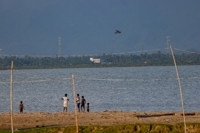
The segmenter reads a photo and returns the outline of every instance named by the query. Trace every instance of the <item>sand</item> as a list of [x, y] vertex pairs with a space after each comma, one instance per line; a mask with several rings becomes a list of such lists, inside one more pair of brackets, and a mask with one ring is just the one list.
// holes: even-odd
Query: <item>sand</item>
[[[95, 125], [106, 126], [118, 125], [129, 124], [162, 124], [172, 124], [183, 123], [183, 117], [181, 112], [131, 112], [111, 111], [107, 111], [103, 112], [82, 112], [78, 113], [78, 125], [83, 126]], [[26, 112], [22, 113], [14, 113], [13, 116], [14, 129], [23, 129], [39, 127], [60, 126], [75, 126], [76, 124], [75, 114], [72, 112], [64, 112], [66, 113], [58, 112], [53, 113], [43, 112]], [[0, 129], [10, 129], [11, 118], [10, 117], [10, 113], [0, 113]], [[186, 113], [186, 122], [189, 123], [200, 123], [200, 112], [194, 112], [190, 113]]]

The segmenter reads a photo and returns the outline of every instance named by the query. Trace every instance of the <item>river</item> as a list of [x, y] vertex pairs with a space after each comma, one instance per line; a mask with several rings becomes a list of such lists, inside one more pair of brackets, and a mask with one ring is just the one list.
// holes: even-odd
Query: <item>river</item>
[[[69, 98], [68, 111], [72, 112], [74, 109], [72, 79], [72, 73], [75, 77], [75, 82], [76, 92], [85, 98], [87, 103], [90, 103], [90, 112], [96, 112], [108, 110], [125, 111], [142, 111], [146, 112], [153, 111], [181, 111], [182, 108], [180, 96], [180, 91], [174, 66], [154, 66], [150, 67], [120, 67], [98, 68], [81, 68], [59, 69], [45, 69], [13, 70], [13, 112], [19, 112], [18, 108], [20, 101], [23, 101], [25, 108], [24, 112], [61, 112], [63, 102], [61, 99], [66, 92]], [[200, 111], [200, 97], [199, 99], [200, 91], [200, 66], [180, 66], [178, 67], [181, 83], [186, 112]], [[10, 112], [10, 70], [0, 70], [0, 112]]]

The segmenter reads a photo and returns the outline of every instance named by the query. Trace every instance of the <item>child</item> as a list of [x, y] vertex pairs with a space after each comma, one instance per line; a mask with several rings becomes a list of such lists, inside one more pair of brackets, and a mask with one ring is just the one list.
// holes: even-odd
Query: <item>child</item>
[[23, 113], [24, 106], [22, 100], [19, 105], [20, 114], [21, 113]]
[[85, 105], [86, 101], [84, 97], [85, 96], [82, 96], [81, 105], [81, 111], [84, 112], [85, 112]]
[[87, 103], [87, 112], [89, 112], [89, 103]]

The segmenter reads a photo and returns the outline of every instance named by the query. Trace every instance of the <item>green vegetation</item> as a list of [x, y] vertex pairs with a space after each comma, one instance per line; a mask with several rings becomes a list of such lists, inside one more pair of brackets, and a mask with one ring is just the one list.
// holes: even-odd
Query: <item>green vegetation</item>
[[[158, 53], [147, 54], [147, 53], [139, 55], [111, 55], [113, 54], [107, 55], [105, 54], [101, 56], [96, 56], [92, 58], [98, 58], [102, 59], [100, 64], [96, 64], [90, 61], [90, 56], [72, 57], [58, 57], [60, 58], [52, 57], [34, 57], [26, 56], [22, 58], [17, 57], [13, 56], [14, 57], [8, 57], [0, 58], [0, 68], [1, 70], [6, 69], [10, 69], [10, 65], [12, 60], [14, 61], [14, 65], [15, 69], [31, 69], [62, 68], [76, 68], [97, 67], [116, 67], [137, 66], [168, 66], [173, 65], [173, 60], [170, 54], [163, 54], [160, 52], [156, 52]], [[184, 54], [176, 55], [175, 56], [177, 63], [177, 65], [200, 65], [200, 54], [194, 54], [196, 53], [188, 54], [182, 53]]]
[[[132, 125], [127, 125], [109, 126], [80, 126], [79, 129], [79, 133], [184, 133], [184, 124], [169, 125], [159, 124], [136, 124]], [[47, 127], [31, 129], [20, 130], [14, 131], [17, 133], [73, 133], [76, 131], [76, 127], [74, 126], [68, 126], [64, 127]], [[189, 123], [191, 124], [187, 124], [187, 132], [189, 133], [193, 132], [194, 133], [200, 132], [200, 124], [198, 123], [199, 124]], [[1, 133], [11, 133], [11, 131], [9, 130], [0, 130]]]

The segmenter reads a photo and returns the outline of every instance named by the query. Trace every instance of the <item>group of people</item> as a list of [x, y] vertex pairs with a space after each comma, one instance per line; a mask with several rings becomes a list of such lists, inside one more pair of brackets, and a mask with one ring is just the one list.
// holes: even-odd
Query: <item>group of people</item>
[[[81, 100], [79, 94], [77, 94], [77, 100], [76, 100], [78, 111], [78, 112], [82, 111], [80, 112], [85, 112], [85, 107], [86, 101], [83, 95]], [[67, 94], [64, 94], [66, 95], [62, 98], [63, 102], [63, 112], [65, 112], [66, 111], [67, 113], [67, 108], [69, 99], [67, 98]], [[87, 107], [86, 108], [87, 112], [89, 112], [89, 103], [87, 103]]]
[[[85, 105], [86, 101], [83, 95], [81, 100], [79, 94], [77, 94], [77, 101], [76, 99], [78, 111], [79, 113], [81, 109], [82, 112], [85, 112]], [[87, 107], [86, 108], [87, 112], [89, 112], [89, 103], [87, 103]], [[81, 105], [81, 106], [80, 107], [80, 105]]]
[[[85, 112], [85, 108], [86, 100], [83, 95], [81, 100], [79, 94], [77, 94], [77, 100], [76, 100], [78, 111], [78, 112], [82, 111], [80, 112]], [[61, 98], [63, 101], [63, 112], [66, 111], [67, 112], [68, 103], [69, 99], [67, 98], [67, 94], [65, 94], [65, 96]], [[22, 100], [19, 105], [20, 114], [21, 113], [23, 113], [24, 107]], [[89, 112], [89, 103], [87, 103], [86, 111]]]

